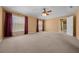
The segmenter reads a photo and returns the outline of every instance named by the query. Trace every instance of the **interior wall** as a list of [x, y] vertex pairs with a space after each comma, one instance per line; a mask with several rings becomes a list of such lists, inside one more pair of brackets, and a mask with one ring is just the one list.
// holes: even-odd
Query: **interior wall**
[[78, 10], [75, 16], [76, 16], [76, 36], [79, 40], [79, 10]]
[[28, 33], [32, 33], [36, 32], [37, 22], [37, 18], [30, 16], [28, 16]]
[[59, 25], [60, 21], [57, 17], [56, 19], [52, 19], [48, 20], [45, 21], [45, 31], [50, 32], [59, 32]]
[[60, 19], [66, 19], [66, 17], [57, 17], [59, 18], [50, 19], [46, 20], [45, 23], [45, 31], [50, 32], [61, 32], [61, 26]]
[[1, 6], [0, 9], [0, 41], [3, 37], [3, 10]]

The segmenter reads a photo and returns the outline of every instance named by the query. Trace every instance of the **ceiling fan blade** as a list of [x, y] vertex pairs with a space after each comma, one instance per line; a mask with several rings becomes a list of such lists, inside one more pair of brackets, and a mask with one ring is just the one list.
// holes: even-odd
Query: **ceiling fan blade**
[[49, 15], [47, 12], [46, 15]]
[[50, 11], [46, 11], [48, 12], [52, 12], [52, 10], [48, 10]]
[[43, 10], [42, 14], [50, 15], [49, 14], [49, 12], [52, 12], [52, 10], [48, 10], [47, 12], [46, 8], [43, 8]]
[[47, 10], [45, 8], [42, 10]]
[[44, 7], [43, 11], [44, 10], [43, 12], [46, 13], [46, 9]]

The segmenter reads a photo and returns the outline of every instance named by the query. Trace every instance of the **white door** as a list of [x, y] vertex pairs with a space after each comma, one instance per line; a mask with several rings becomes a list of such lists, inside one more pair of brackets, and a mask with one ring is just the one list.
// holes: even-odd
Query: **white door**
[[68, 18], [67, 16], [67, 34], [73, 36], [73, 16], [69, 16]]

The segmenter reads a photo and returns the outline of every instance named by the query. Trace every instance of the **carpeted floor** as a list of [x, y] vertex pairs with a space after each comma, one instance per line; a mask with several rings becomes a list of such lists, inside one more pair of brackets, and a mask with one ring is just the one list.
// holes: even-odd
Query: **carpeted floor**
[[44, 32], [39, 32], [41, 33], [27, 34], [29, 35], [18, 36], [14, 37], [6, 38], [0, 43], [0, 52], [6, 52], [10, 53], [8, 52], [18, 53], [16, 52], [21, 53], [23, 52], [24, 54], [25, 52], [30, 53], [54, 53], [52, 52], [56, 53], [60, 53], [59, 52], [61, 53], [68, 52], [66, 53], [70, 52], [68, 53], [76, 52], [74, 53], [79, 52], [79, 40], [74, 37], [66, 35], [67, 34], [62, 33], [58, 33]]

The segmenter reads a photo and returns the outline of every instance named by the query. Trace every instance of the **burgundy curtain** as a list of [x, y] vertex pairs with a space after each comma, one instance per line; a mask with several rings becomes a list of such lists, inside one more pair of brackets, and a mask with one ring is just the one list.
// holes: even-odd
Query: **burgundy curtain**
[[42, 26], [42, 31], [44, 31], [44, 25], [45, 21], [43, 19], [42, 22], [43, 23]]
[[25, 27], [24, 34], [28, 34], [28, 18], [29, 17], [25, 16]]
[[39, 32], [39, 25], [38, 22], [39, 24], [39, 19], [37, 19], [37, 23], [36, 32]]
[[8, 37], [12, 36], [12, 13], [7, 12], [5, 13], [5, 17], [4, 30], [4, 37]]

